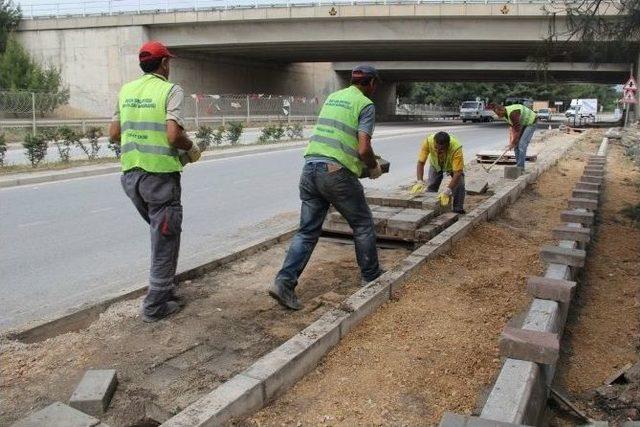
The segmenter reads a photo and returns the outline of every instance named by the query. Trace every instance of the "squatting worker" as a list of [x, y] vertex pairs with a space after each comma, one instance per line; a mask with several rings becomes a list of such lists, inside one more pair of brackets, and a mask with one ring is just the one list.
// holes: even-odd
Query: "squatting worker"
[[[200, 157], [200, 151], [197, 145], [191, 142], [184, 131], [184, 122], [182, 117], [183, 91], [180, 87], [168, 81], [171, 54], [163, 44], [154, 41], [143, 44], [139, 52], [140, 66], [144, 74], [137, 79], [124, 85], [120, 91], [115, 114], [109, 129], [110, 139], [121, 144], [122, 187], [144, 220], [150, 225], [151, 243], [151, 262], [148, 291], [142, 305], [142, 317], [145, 322], [156, 321], [178, 311], [181, 306], [174, 291], [174, 278], [178, 259], [183, 211], [181, 203], [181, 191], [180, 174], [184, 163], [197, 161]], [[179, 156], [178, 149], [184, 150], [183, 156]]]
[[516, 160], [516, 164], [524, 173], [527, 148], [531, 140], [536, 128], [537, 116], [535, 112], [522, 104], [514, 104], [506, 106], [491, 104], [488, 107], [493, 110], [498, 117], [505, 118], [510, 127], [509, 148], [514, 150]]
[[365, 169], [369, 168], [369, 178], [376, 179], [382, 174], [380, 165], [376, 159], [371, 144], [375, 121], [375, 109], [371, 97], [380, 81], [374, 67], [362, 65], [353, 69], [350, 86], [329, 95], [320, 112], [317, 123], [305, 154], [305, 160], [299, 184], [300, 197], [302, 202], [299, 230], [293, 238], [282, 267], [269, 290], [269, 294], [283, 306], [296, 310], [302, 308], [294, 291], [299, 278], [310, 258], [321, 233], [323, 223], [331, 204], [346, 219], [353, 231], [357, 261], [361, 271], [363, 285], [374, 280], [382, 273], [379, 265], [373, 219], [359, 179]]
[[424, 177], [424, 170], [427, 159], [429, 163], [428, 182], [425, 189], [430, 192], [438, 192], [445, 172], [452, 177], [448, 185], [442, 193], [448, 198], [453, 197], [452, 211], [457, 213], [464, 214], [465, 183], [464, 178], [464, 163], [462, 146], [457, 139], [445, 132], [428, 135], [423, 142], [419, 151], [416, 170], [417, 182], [412, 191], [424, 191], [425, 186]]

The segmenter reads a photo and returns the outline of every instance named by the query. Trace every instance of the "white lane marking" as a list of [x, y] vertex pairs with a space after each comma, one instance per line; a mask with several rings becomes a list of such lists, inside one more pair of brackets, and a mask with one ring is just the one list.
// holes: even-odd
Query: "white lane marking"
[[48, 221], [34, 221], [36, 222], [32, 222], [23, 224], [19, 224], [18, 227], [21, 228], [31, 227], [33, 226], [40, 225], [48, 223]]
[[90, 211], [91, 214], [94, 214], [109, 211], [114, 209], [113, 207], [110, 207], [106, 208], [98, 209]]

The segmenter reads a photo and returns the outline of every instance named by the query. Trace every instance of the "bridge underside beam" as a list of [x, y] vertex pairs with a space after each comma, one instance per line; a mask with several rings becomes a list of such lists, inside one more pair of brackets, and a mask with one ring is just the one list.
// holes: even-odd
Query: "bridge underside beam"
[[[380, 72], [384, 80], [393, 81], [480, 81], [489, 82], [520, 81], [541, 81], [545, 76], [549, 81], [562, 82], [585, 82], [614, 84], [623, 81], [629, 72], [629, 65], [621, 63], [608, 63], [595, 66], [589, 63], [549, 63], [544, 67], [530, 62], [472, 61], [374, 61], [369, 63], [375, 66]], [[338, 74], [348, 73], [358, 62], [334, 62], [333, 67]]]

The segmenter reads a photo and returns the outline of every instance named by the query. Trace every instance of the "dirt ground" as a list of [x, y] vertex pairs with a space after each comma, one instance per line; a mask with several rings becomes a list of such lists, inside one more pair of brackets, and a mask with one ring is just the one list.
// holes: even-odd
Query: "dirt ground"
[[[300, 281], [299, 295], [306, 307], [298, 312], [285, 311], [266, 295], [266, 289], [281, 265], [288, 243], [278, 245], [246, 259], [231, 263], [178, 289], [188, 304], [183, 311], [170, 319], [153, 324], [143, 324], [138, 315], [140, 299], [126, 301], [113, 305], [88, 327], [78, 332], [64, 334], [38, 343], [26, 344], [1, 338], [0, 389], [0, 425], [7, 425], [55, 401], [67, 401], [87, 368], [116, 368], [119, 382], [114, 399], [103, 421], [112, 426], [131, 426], [149, 416], [159, 421], [178, 411], [229, 378], [321, 316], [329, 308], [336, 307], [359, 287], [359, 274], [352, 245], [321, 241]], [[407, 249], [380, 249], [381, 264], [387, 269], [407, 254]]]
[[[583, 279], [570, 313], [561, 348], [562, 353], [556, 376], [555, 386], [566, 392], [575, 403], [593, 418], [599, 420], [621, 421], [627, 419], [640, 419], [638, 416], [625, 417], [605, 412], [594, 403], [593, 390], [602, 385], [607, 378], [626, 364], [638, 362], [638, 340], [640, 329], [638, 314], [640, 283], [640, 229], [620, 212], [626, 206], [640, 203], [640, 170], [627, 158], [623, 156], [621, 148], [615, 144], [610, 146], [602, 207], [595, 240], [591, 247]], [[552, 418], [551, 425], [575, 425], [577, 420], [559, 407]]]
[[546, 173], [495, 221], [479, 225], [447, 255], [427, 262], [409, 281], [398, 296], [367, 319], [334, 348], [317, 368], [276, 401], [252, 417], [236, 421], [238, 425], [342, 425], [436, 425], [445, 411], [471, 414], [480, 404], [478, 397], [491, 387], [501, 365], [497, 345], [500, 332], [509, 320], [527, 308], [530, 300], [525, 290], [525, 276], [541, 274], [544, 267], [538, 255], [541, 245], [551, 241], [551, 229], [559, 223], [561, 210], [566, 209], [566, 200], [583, 169], [585, 154], [595, 152], [597, 135], [576, 145], [565, 159]]

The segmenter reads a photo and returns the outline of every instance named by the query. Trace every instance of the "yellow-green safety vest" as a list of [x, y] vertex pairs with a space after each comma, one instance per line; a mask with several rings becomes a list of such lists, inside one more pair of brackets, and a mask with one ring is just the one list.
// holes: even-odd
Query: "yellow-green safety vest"
[[153, 74], [146, 74], [141, 77], [124, 85], [119, 93], [119, 108], [121, 132], [121, 166], [123, 172], [137, 167], [151, 173], [163, 173], [180, 172], [182, 168], [177, 149], [169, 145], [166, 128], [166, 106], [169, 93], [174, 85], [160, 76]]
[[367, 97], [354, 85], [329, 95], [320, 112], [318, 120], [304, 156], [320, 156], [332, 158], [336, 160], [357, 176], [361, 176], [365, 166], [358, 155], [358, 131], [359, 117], [362, 110], [373, 102]]
[[[450, 135], [450, 140], [448, 150], [446, 154], [444, 165], [444, 172], [452, 172], [453, 170], [452, 162], [454, 154], [458, 151], [462, 149], [462, 146], [454, 136]], [[436, 172], [442, 171], [442, 168], [438, 161], [438, 154], [435, 142], [435, 133], [427, 137], [427, 141], [429, 150], [429, 160], [430, 164]]]
[[511, 122], [510, 115], [513, 111], [520, 111], [520, 122], [521, 126], [528, 126], [532, 125], [535, 121], [537, 116], [535, 112], [527, 107], [521, 104], [513, 104], [505, 107], [506, 111], [506, 119], [509, 125], [513, 126], [513, 123]]

